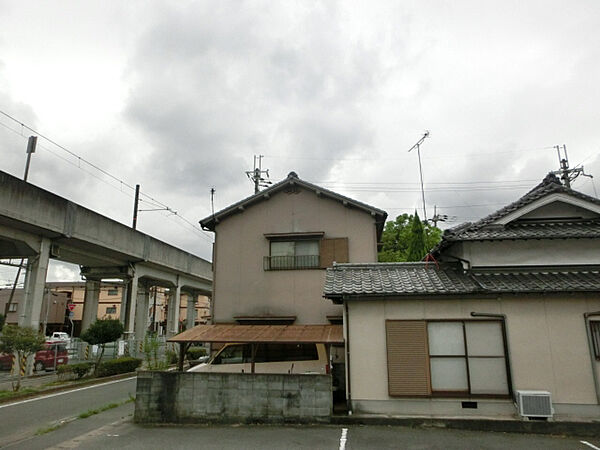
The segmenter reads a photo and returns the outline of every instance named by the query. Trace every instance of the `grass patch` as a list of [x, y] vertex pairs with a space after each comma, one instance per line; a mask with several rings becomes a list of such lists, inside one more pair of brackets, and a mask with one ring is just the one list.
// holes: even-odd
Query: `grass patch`
[[92, 377], [85, 377], [85, 378], [63, 381], [65, 380], [57, 380], [43, 384], [42, 388], [43, 387], [67, 386], [75, 385], [84, 383], [89, 381], [94, 378]]
[[35, 435], [42, 435], [56, 430], [62, 426], [64, 424], [60, 423], [55, 425], [44, 428], [42, 428], [38, 429], [35, 433]]
[[78, 415], [78, 418], [83, 419], [87, 418], [105, 411], [116, 408], [120, 406], [131, 402], [135, 400], [131, 395], [130, 398], [122, 402], [118, 403], [112, 403], [108, 404], [96, 409], [91, 409], [82, 413]]
[[98, 409], [91, 409], [78, 415], [78, 418], [83, 419], [87, 418], [93, 415], [100, 413], [100, 410]]
[[31, 388], [23, 388], [18, 391], [6, 390], [0, 390], [0, 400], [9, 399], [13, 397], [19, 397], [30, 393], [34, 393], [39, 391], [39, 389]]

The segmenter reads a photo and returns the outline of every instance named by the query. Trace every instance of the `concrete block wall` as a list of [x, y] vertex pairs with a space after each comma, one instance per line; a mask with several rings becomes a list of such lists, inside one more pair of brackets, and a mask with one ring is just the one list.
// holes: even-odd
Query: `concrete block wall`
[[332, 414], [332, 383], [330, 375], [270, 374], [224, 373], [201, 373], [144, 371], [138, 373], [134, 420], [139, 423], [166, 423], [239, 422], [243, 423], [252, 422], [278, 423], [289, 422], [328, 422]]

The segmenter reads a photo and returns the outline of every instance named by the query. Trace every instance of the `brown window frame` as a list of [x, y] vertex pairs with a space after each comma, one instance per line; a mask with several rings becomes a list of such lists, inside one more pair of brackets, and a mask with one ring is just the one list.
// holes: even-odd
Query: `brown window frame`
[[596, 360], [600, 362], [600, 320], [589, 320], [590, 331], [590, 335], [592, 342], [594, 355]]
[[[431, 319], [427, 320], [416, 320], [425, 323], [427, 345], [425, 349], [427, 361], [429, 367], [428, 376], [429, 378], [430, 394], [425, 396], [421, 395], [418, 397], [435, 398], [497, 398], [501, 399], [512, 398], [513, 393], [512, 388], [512, 381], [510, 369], [505, 322], [504, 320], [484, 319]], [[503, 349], [508, 393], [506, 394], [486, 394], [482, 393], [478, 394], [471, 393], [471, 384], [468, 357], [485, 359], [488, 358], [501, 358], [498, 356], [469, 356], [467, 345], [465, 323], [472, 322], [480, 323], [482, 322], [499, 323], [501, 327]], [[465, 358], [467, 382], [467, 390], [455, 391], [448, 391], [434, 390], [432, 385], [431, 374], [431, 357], [436, 358]], [[429, 323], [439, 323], [442, 322], [457, 322], [462, 324], [463, 336], [463, 344], [465, 348], [465, 355], [430, 355], [429, 350], [429, 332], [428, 327]], [[389, 360], [388, 363], [388, 394], [392, 397], [414, 397], [416, 396], [398, 395], [389, 394]], [[386, 320], [386, 322], [415, 322], [415, 320]], [[600, 334], [598, 343], [600, 346]], [[386, 348], [388, 344], [386, 340]]]
[[[320, 249], [320, 240], [313, 237], [309, 238], [283, 239], [269, 240], [269, 256], [264, 257], [264, 270], [270, 271], [289, 270], [309, 270], [320, 269], [320, 254], [312, 255], [296, 255], [296, 244], [300, 242], [311, 242], [316, 243], [317, 251], [318, 253]], [[272, 256], [272, 246], [276, 243], [294, 243], [294, 255], [290, 256]], [[277, 260], [278, 264], [272, 264]]]

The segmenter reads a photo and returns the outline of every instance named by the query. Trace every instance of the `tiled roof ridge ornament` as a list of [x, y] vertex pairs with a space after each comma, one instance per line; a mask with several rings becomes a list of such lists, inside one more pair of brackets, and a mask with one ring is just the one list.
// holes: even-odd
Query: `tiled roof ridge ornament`
[[561, 185], [561, 183], [557, 176], [554, 173], [550, 172], [545, 176], [545, 177], [542, 182], [542, 184], [546, 185], [552, 183], [556, 184]]
[[288, 173], [287, 178], [299, 178], [298, 174], [294, 171], [292, 171]]

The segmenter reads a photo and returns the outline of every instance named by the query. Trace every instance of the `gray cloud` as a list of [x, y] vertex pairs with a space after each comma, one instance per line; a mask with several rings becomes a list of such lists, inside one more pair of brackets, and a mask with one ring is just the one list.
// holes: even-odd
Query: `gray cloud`
[[[432, 135], [421, 148], [429, 216], [435, 204], [458, 221], [474, 220], [518, 198], [558, 166], [552, 145], [566, 143], [572, 166], [584, 161], [587, 172], [600, 174], [600, 113], [598, 23], [600, 12], [594, 0], [581, 0], [576, 8], [561, 1], [462, 2], [277, 2], [243, 1], [236, 2], [134, 3], [105, 12], [103, 2], [79, 6], [54, 34], [44, 33], [45, 55], [39, 55], [38, 40], [30, 32], [48, 23], [56, 8], [39, 6], [33, 13], [11, 5], [4, 27], [27, 20], [33, 22], [28, 31], [13, 27], [7, 35], [0, 34], [0, 48], [9, 56], [9, 42], [20, 42], [20, 54], [39, 63], [39, 71], [69, 77], [55, 61], [84, 60], [87, 65], [81, 74], [114, 73], [102, 66], [113, 63], [123, 69], [122, 115], [110, 115], [111, 127], [84, 128], [78, 134], [50, 128], [38, 119], [40, 109], [19, 102], [12, 90], [0, 88], [0, 103], [71, 149], [174, 208], [193, 223], [209, 214], [209, 188], [216, 187], [217, 210], [253, 193], [244, 171], [251, 169], [253, 154], [266, 154], [263, 164], [277, 181], [293, 170], [309, 182], [338, 181], [334, 189], [380, 208], [389, 208], [390, 216], [421, 207], [417, 154], [406, 152], [428, 128]], [[131, 221], [132, 192], [112, 183], [111, 187], [42, 150], [33, 161], [32, 181], [127, 224]], [[194, 231], [175, 225], [178, 219], [163, 212], [143, 212], [139, 229], [205, 257], [210, 257], [210, 244]], [[20, 176], [24, 163], [24, 139], [0, 128], [3, 169]], [[63, 111], [72, 127], [99, 105], [89, 102], [89, 110]], [[66, 97], [91, 94], [92, 83], [85, 83], [59, 92]], [[574, 187], [593, 194], [592, 181], [580, 178]], [[5, 62], [10, 69], [24, 63], [12, 54]], [[495, 182], [494, 189], [483, 190], [475, 181]], [[51, 102], [58, 97], [50, 83], [41, 92], [52, 92]], [[471, 189], [455, 187], [460, 181]], [[46, 83], [44, 76], [31, 83]], [[99, 54], [98, 63], [89, 53]], [[118, 48], [118, 58], [109, 56]]]
[[[232, 200], [240, 191], [240, 185], [247, 186], [242, 173], [249, 168], [251, 154], [274, 153], [280, 155], [313, 157], [326, 155], [332, 160], [370, 144], [372, 132], [368, 114], [357, 104], [369, 101], [369, 93], [375, 89], [374, 81], [380, 69], [377, 51], [347, 44], [338, 38], [341, 32], [335, 21], [339, 16], [337, 8], [318, 5], [306, 8], [291, 17], [286, 5], [249, 7], [249, 3], [197, 5], [167, 14], [143, 36], [129, 70], [129, 76], [135, 82], [127, 108], [127, 117], [153, 138], [152, 160], [154, 173], [170, 183], [170, 188], [196, 192], [213, 184]], [[295, 165], [299, 172], [319, 178], [325, 177], [332, 163]]]

